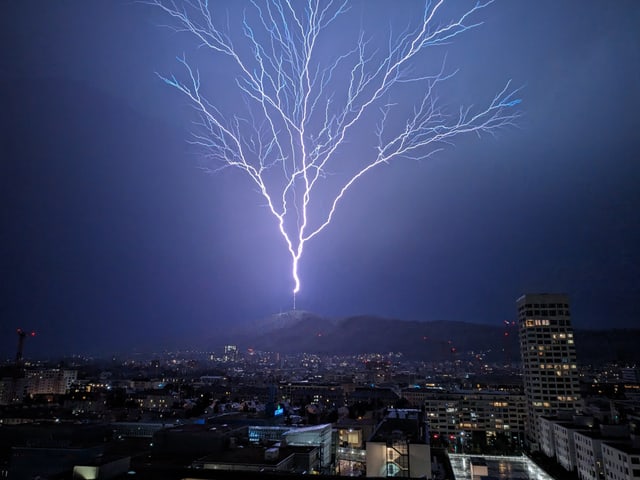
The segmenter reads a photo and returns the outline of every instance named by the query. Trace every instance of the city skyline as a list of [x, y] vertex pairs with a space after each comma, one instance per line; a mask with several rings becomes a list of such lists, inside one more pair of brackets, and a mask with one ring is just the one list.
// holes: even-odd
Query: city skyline
[[[160, 27], [162, 16], [147, 6], [128, 2], [70, 2], [45, 4], [11, 0], [0, 27], [4, 49], [0, 56], [1, 143], [2, 267], [0, 353], [13, 355], [15, 327], [38, 331], [41, 348], [90, 349], [129, 348], [140, 338], [200, 337], [228, 326], [255, 321], [292, 308], [289, 266], [286, 251], [258, 195], [238, 176], [228, 172], [208, 176], [199, 169], [199, 158], [186, 142], [191, 116], [186, 103], [154, 74], [175, 71], [175, 56], [196, 53], [193, 43]], [[447, 46], [447, 63], [459, 71], [442, 93], [447, 106], [476, 103], [495, 93], [507, 79], [522, 87], [523, 115], [517, 127], [500, 131], [497, 137], [464, 138], [427, 161], [391, 165], [363, 180], [303, 261], [305, 286], [298, 298], [298, 307], [331, 318], [362, 314], [409, 320], [454, 320], [494, 324], [515, 319], [512, 302], [524, 293], [566, 292], [571, 299], [573, 328], [636, 327], [640, 310], [636, 301], [640, 286], [639, 143], [634, 119], [640, 105], [640, 7], [634, 2], [546, 2], [535, 7], [522, 1], [497, 1], [479, 15], [484, 23]], [[375, 26], [387, 26], [388, 5], [383, 1], [365, 15], [361, 2], [353, 3], [356, 13]], [[401, 22], [406, 11], [399, 8], [394, 19]]]

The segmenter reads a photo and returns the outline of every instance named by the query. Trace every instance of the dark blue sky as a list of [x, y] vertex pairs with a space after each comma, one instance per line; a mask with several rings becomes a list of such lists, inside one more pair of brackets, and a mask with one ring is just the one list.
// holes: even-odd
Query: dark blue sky
[[[149, 6], [114, 0], [5, 1], [0, 27], [0, 354], [13, 356], [16, 326], [40, 331], [32, 346], [42, 351], [75, 352], [122, 350], [134, 345], [169, 345], [173, 339], [212, 337], [220, 328], [258, 319], [291, 307], [290, 260], [275, 224], [252, 185], [236, 171], [207, 175], [197, 168], [200, 160], [186, 141], [192, 114], [184, 98], [160, 81], [154, 72], [180, 71], [174, 57], [183, 53], [199, 55], [190, 39], [157, 27], [166, 20]], [[301, 265], [303, 289], [297, 300], [299, 308], [334, 317], [366, 313], [412, 320], [450, 319], [496, 324], [515, 317], [515, 297], [530, 291], [561, 291], [571, 294], [575, 327], [594, 328], [636, 326], [640, 317], [640, 121], [640, 4], [635, 0], [608, 2], [598, 0], [502, 0], [479, 14], [485, 23], [448, 46], [448, 64], [461, 70], [441, 93], [449, 106], [485, 102], [510, 79], [523, 86], [520, 126], [500, 131], [497, 137], [465, 137], [426, 162], [402, 162], [375, 170], [352, 189], [330, 227], [309, 243]], [[421, 2], [405, 2], [401, 10], [382, 0], [364, 7], [357, 1], [350, 14], [369, 29], [381, 31], [390, 20], [406, 23]], [[215, 97], [224, 100], [229, 72], [212, 56], [208, 80]], [[239, 2], [218, 2], [222, 10]]]

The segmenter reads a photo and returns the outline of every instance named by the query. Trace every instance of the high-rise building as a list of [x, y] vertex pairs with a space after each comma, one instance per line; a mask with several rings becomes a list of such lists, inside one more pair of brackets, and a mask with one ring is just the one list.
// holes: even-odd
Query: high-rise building
[[538, 449], [540, 436], [540, 417], [575, 412], [580, 409], [579, 378], [576, 360], [576, 353], [568, 299], [566, 294], [526, 294], [517, 299], [521, 356], [522, 356], [524, 388], [527, 406], [527, 439], [532, 449]]
[[236, 345], [225, 345], [224, 348], [224, 352], [223, 361], [228, 362], [234, 362], [237, 360], [237, 356], [238, 350]]

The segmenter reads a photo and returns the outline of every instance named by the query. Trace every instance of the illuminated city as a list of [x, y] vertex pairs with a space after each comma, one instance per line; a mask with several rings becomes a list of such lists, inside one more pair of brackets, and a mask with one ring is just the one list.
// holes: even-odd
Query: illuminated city
[[6, 0], [0, 16], [0, 386], [0, 480], [193, 480], [366, 477], [441, 480], [640, 480], [640, 161], [640, 4], [636, 1], [392, 0]]

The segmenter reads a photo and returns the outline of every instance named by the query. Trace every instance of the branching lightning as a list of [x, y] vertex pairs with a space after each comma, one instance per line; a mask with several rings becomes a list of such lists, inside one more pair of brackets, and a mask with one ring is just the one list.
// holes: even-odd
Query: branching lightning
[[[301, 286], [298, 268], [306, 244], [330, 224], [340, 203], [351, 186], [372, 169], [400, 158], [424, 159], [438, 151], [457, 136], [466, 133], [491, 133], [514, 122], [519, 114], [513, 109], [520, 101], [509, 83], [483, 108], [460, 108], [456, 116], [446, 114], [436, 94], [437, 86], [451, 77], [442, 63], [432, 74], [417, 73], [418, 58], [426, 49], [446, 44], [463, 33], [480, 25], [473, 17], [494, 1], [479, 1], [451, 21], [442, 24], [439, 15], [444, 8], [445, 0], [426, 2], [417, 26], [396, 35], [391, 34], [383, 52], [362, 31], [352, 46], [330, 58], [318, 51], [324, 32], [342, 16], [349, 12], [349, 1], [287, 0], [252, 0], [242, 16], [240, 44], [236, 44], [226, 17], [215, 17], [209, 0], [147, 0], [171, 17], [173, 30], [193, 35], [200, 46], [230, 59], [235, 66], [235, 84], [244, 97], [243, 113], [225, 114], [203, 92], [200, 72], [183, 56], [178, 58], [186, 73], [179, 79], [173, 75], [159, 75], [162, 80], [187, 96], [200, 117], [191, 142], [202, 148], [214, 166], [211, 170], [237, 168], [244, 172], [258, 188], [277, 224], [291, 257], [294, 299]], [[323, 211], [311, 204], [322, 181], [340, 162], [340, 150], [366, 115], [377, 115], [375, 149], [362, 148], [369, 157], [344, 179]], [[407, 83], [419, 84], [421, 89], [411, 111], [401, 124], [389, 119], [398, 107], [389, 100], [394, 91]]]

